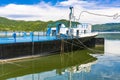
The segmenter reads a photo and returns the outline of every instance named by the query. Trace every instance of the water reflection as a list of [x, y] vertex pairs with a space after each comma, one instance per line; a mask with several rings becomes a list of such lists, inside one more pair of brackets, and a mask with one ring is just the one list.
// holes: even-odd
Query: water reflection
[[91, 62], [86, 64], [82, 64], [78, 66], [75, 66], [65, 69], [65, 72], [75, 73], [86, 72], [90, 72], [91, 70], [91, 66], [97, 62], [95, 61], [93, 62]]
[[86, 50], [82, 50], [80, 51], [76, 51], [71, 53], [56, 55], [44, 57], [36, 58], [25, 60], [18, 62], [9, 62], [5, 64], [1, 64], [0, 67], [1, 70], [0, 75], [1, 73], [0, 78], [2, 80], [7, 80], [5, 79], [10, 80], [57, 80], [55, 79], [62, 80], [60, 79], [65, 80], [70, 80], [69, 77], [70, 79], [69, 75], [72, 74], [72, 75], [80, 73], [81, 71], [88, 72], [90, 71], [90, 68], [93, 63], [89, 63], [94, 61], [97, 59], [93, 57], [88, 54], [90, 52]]
[[65, 68], [61, 69], [57, 69], [50, 71], [39, 73], [27, 75], [20, 77], [12, 78], [7, 80], [78, 80], [84, 76], [80, 74], [84, 73], [83, 72], [89, 73], [91, 70], [91, 66], [97, 62], [95, 61], [85, 64], [83, 64], [75, 66], [72, 66], [68, 68], [63, 69]]
[[[120, 57], [113, 54], [114, 55], [108, 55], [98, 56], [97, 59], [98, 57], [98, 61], [92, 68], [92, 70], [90, 74], [89, 73], [90, 77], [88, 78], [94, 77], [95, 79], [96, 80], [96, 79], [99, 80], [119, 80], [120, 78]], [[91, 80], [93, 79], [88, 79]]]

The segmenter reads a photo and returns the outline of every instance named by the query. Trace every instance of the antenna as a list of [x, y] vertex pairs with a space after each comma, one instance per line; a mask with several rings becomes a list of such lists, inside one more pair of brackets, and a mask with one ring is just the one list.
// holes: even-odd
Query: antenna
[[69, 20], [70, 20], [69, 31], [69, 35], [71, 35], [71, 31], [70, 33], [72, 24], [71, 20], [72, 22], [73, 12], [73, 7], [68, 8], [70, 9]]

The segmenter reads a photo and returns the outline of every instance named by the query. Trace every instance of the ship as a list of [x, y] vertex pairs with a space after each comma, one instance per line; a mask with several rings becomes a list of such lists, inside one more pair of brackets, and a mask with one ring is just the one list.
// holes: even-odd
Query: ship
[[11, 38], [0, 38], [0, 59], [20, 58], [22, 57], [33, 56], [40, 55], [38, 56], [43, 56], [57, 54], [79, 50], [95, 46], [95, 38], [98, 34], [99, 33], [92, 32], [92, 25], [87, 23], [81, 23], [75, 22], [77, 23], [73, 25], [74, 19], [73, 7], [70, 7], [69, 20], [69, 26], [65, 26], [65, 24], [63, 23], [56, 23], [56, 26], [54, 27], [49, 26], [46, 31], [45, 34], [46, 35], [39, 36], [41, 35], [33, 36], [35, 34], [31, 32], [30, 35], [31, 36], [23, 37], [19, 37], [15, 36], [18, 34], [14, 33], [13, 34]]

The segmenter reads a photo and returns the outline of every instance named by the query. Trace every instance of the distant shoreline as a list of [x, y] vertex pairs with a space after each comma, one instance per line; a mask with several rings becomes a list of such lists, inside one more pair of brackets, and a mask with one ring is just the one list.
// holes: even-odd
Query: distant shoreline
[[105, 34], [116, 33], [120, 33], [120, 31], [118, 32], [98, 32], [98, 34]]

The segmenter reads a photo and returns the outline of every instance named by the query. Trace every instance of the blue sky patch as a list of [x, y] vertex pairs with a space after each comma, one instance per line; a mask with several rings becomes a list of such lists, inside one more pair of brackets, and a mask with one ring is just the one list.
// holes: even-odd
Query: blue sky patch
[[37, 4], [43, 1], [47, 3], [50, 3], [54, 5], [58, 2], [64, 1], [66, 0], [0, 0], [0, 5], [15, 4], [24, 4], [28, 5]]

